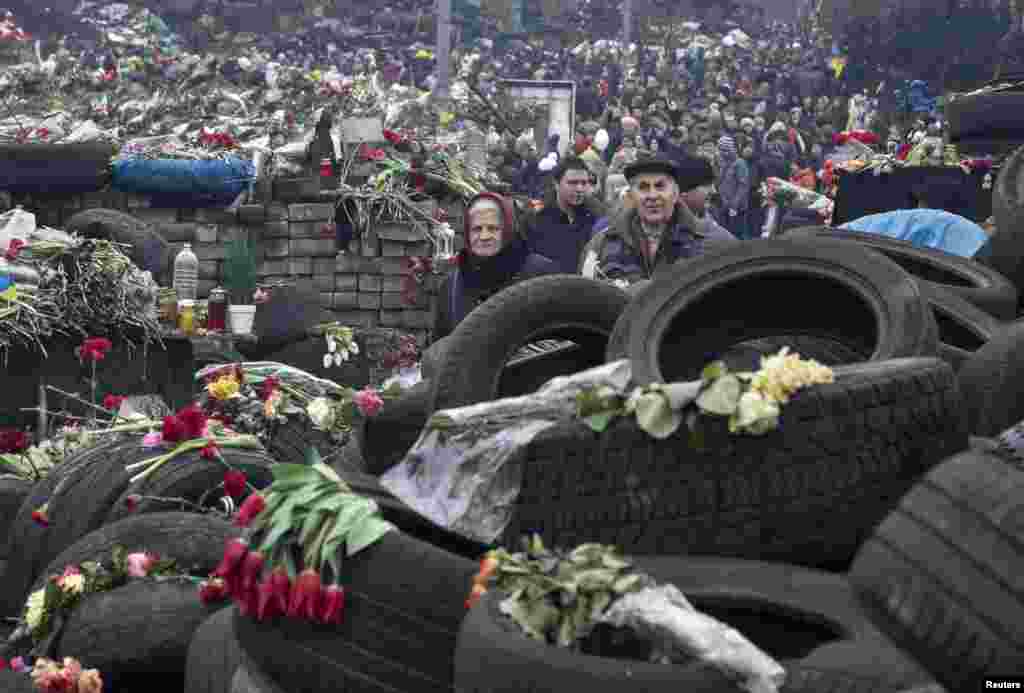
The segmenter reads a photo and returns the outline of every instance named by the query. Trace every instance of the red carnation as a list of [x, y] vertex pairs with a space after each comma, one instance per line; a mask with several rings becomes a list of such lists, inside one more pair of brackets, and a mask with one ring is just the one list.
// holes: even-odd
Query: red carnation
[[271, 398], [276, 390], [279, 388], [279, 382], [277, 378], [273, 376], [269, 376], [260, 385], [260, 399], [265, 402]]
[[125, 498], [124, 503], [126, 509], [130, 512], [134, 511], [138, 506], [142, 499], [141, 495], [135, 494], [130, 494]]
[[21, 452], [28, 448], [30, 444], [29, 436], [25, 432], [12, 428], [0, 429], [0, 453], [16, 454]]
[[400, 134], [389, 129], [383, 129], [383, 137], [390, 143], [394, 145], [401, 143], [404, 140]]
[[255, 518], [265, 509], [266, 505], [264, 497], [258, 493], [254, 493], [246, 498], [236, 515], [234, 524], [239, 527], [247, 528]]
[[118, 411], [127, 396], [108, 394], [103, 398], [103, 407], [110, 411]]
[[11, 261], [15, 260], [21, 248], [25, 246], [25, 241], [15, 238], [10, 241], [9, 246], [5, 254], [6, 260]]
[[184, 439], [187, 440], [203, 437], [206, 431], [208, 420], [206, 415], [198, 405], [192, 404], [180, 410], [176, 415], [182, 427]]
[[241, 498], [245, 493], [247, 481], [246, 475], [240, 471], [231, 469], [227, 471], [224, 476], [223, 483], [225, 491], [229, 496], [235, 499]]
[[216, 444], [212, 441], [209, 441], [200, 451], [200, 457], [209, 460], [214, 460], [218, 459], [218, 449]]
[[162, 433], [162, 438], [165, 442], [172, 443], [179, 442], [185, 439], [185, 431], [182, 423], [177, 416], [165, 416], [163, 420]]
[[94, 362], [102, 361], [106, 355], [112, 348], [112, 344], [109, 339], [101, 337], [92, 337], [84, 340], [81, 346], [76, 349], [76, 354], [81, 361], [90, 361]]

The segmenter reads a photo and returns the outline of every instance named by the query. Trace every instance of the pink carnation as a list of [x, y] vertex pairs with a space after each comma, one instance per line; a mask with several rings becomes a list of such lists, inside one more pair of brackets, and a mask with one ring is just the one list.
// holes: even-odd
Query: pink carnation
[[354, 403], [362, 415], [368, 417], [372, 417], [378, 414], [384, 403], [383, 400], [378, 393], [374, 390], [367, 388], [355, 393], [353, 400]]
[[138, 578], [146, 577], [153, 566], [155, 562], [155, 557], [149, 553], [141, 552], [128, 554], [126, 558], [128, 576]]

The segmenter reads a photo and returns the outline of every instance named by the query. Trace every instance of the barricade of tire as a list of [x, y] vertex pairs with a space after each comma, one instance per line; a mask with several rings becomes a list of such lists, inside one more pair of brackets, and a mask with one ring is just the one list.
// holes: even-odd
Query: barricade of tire
[[[991, 252], [987, 256], [986, 263], [1007, 277], [1020, 291], [1024, 290], [1024, 217], [1024, 155], [1024, 147], [1019, 147], [1004, 162], [996, 179], [993, 189], [993, 213], [996, 223], [996, 230], [990, 239]], [[1013, 96], [1021, 98], [1019, 93]]]

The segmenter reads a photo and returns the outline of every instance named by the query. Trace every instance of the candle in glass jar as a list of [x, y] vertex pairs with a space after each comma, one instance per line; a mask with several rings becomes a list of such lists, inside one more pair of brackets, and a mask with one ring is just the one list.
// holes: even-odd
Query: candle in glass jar
[[214, 331], [222, 331], [226, 329], [226, 318], [227, 296], [225, 290], [219, 287], [212, 290], [209, 297], [208, 306], [208, 329]]
[[186, 335], [192, 335], [195, 331], [195, 302], [192, 300], [183, 300], [179, 302], [178, 313], [178, 325], [180, 330]]

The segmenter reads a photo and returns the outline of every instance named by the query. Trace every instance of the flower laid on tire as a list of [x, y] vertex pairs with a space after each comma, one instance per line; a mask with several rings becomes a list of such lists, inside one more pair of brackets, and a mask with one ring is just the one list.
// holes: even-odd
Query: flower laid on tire
[[375, 543], [395, 527], [380, 517], [377, 504], [372, 500], [358, 495], [329, 467], [315, 460], [312, 465], [278, 464], [273, 470], [275, 480], [263, 494], [252, 494], [241, 509], [236, 524], [246, 528], [246, 534], [227, 542], [222, 560], [205, 587], [209, 591], [224, 590], [237, 605], [242, 615], [261, 621], [282, 616], [326, 624], [341, 623], [344, 614], [345, 588], [340, 584], [342, 556], [350, 557]]
[[685, 419], [692, 433], [698, 433], [698, 414], [729, 417], [729, 432], [762, 435], [778, 428], [782, 406], [798, 391], [809, 386], [834, 382], [834, 374], [831, 369], [813, 360], [804, 359], [784, 347], [776, 354], [761, 358], [761, 369], [755, 372], [732, 373], [723, 362], [715, 362], [705, 368], [699, 381], [666, 384], [657, 383], [635, 388], [629, 396], [624, 398], [608, 387], [585, 390], [577, 396], [577, 413], [589, 427], [602, 433], [614, 419], [623, 415], [634, 415], [639, 427], [655, 438], [666, 439], [676, 432]]
[[166, 559], [147, 551], [127, 552], [122, 546], [115, 546], [109, 559], [105, 561], [85, 561], [79, 564], [66, 566], [61, 573], [50, 575], [44, 586], [30, 593], [26, 601], [24, 610], [12, 640], [27, 636], [37, 645], [45, 641], [55, 633], [59, 633], [71, 612], [88, 596], [113, 590], [137, 580], [165, 581], [176, 580], [200, 584], [204, 578], [189, 575], [181, 570], [173, 559]]
[[775, 693], [786, 680], [785, 669], [736, 630], [696, 610], [674, 585], [659, 585], [650, 575], [639, 571], [613, 547], [589, 542], [569, 551], [548, 549], [537, 535], [523, 539], [523, 552], [513, 554], [502, 548], [488, 553], [482, 560], [466, 605], [471, 610], [492, 587], [506, 596], [497, 604], [500, 613], [515, 623], [529, 639], [587, 654], [602, 654], [603, 644], [609, 635], [619, 638], [632, 638], [650, 645], [655, 657], [667, 664], [699, 658], [736, 681], [742, 689], [756, 693]]

